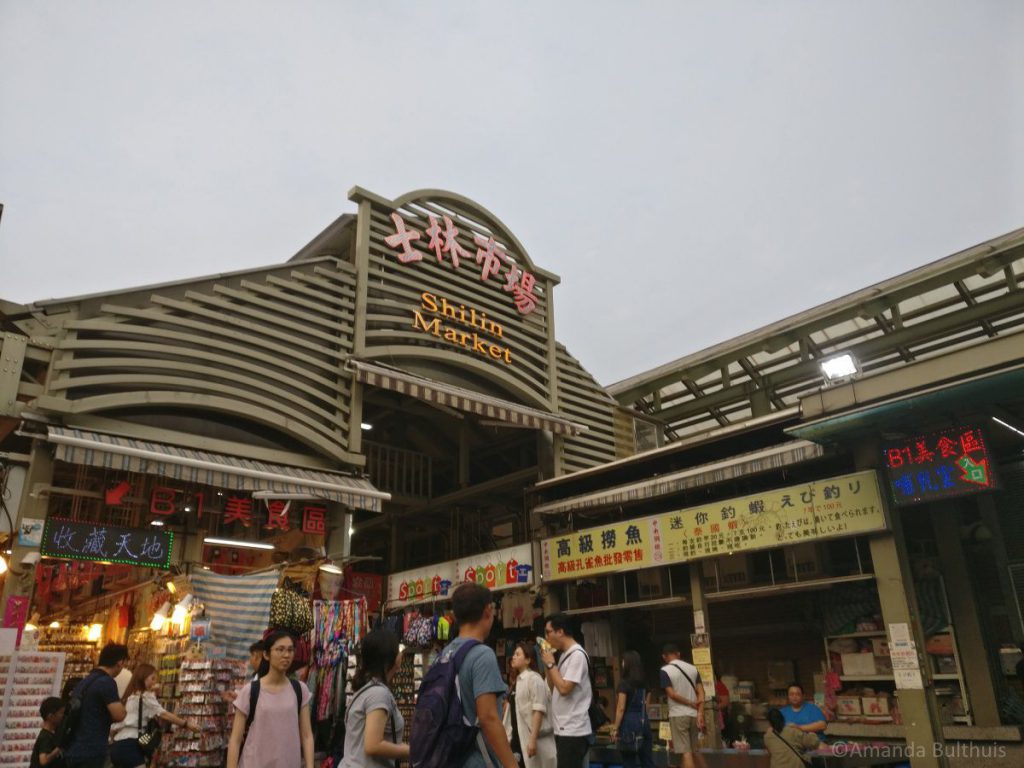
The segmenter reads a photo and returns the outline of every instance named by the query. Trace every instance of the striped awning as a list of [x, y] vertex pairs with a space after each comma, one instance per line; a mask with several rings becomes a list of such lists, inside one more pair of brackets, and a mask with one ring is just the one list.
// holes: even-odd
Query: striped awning
[[399, 369], [363, 361], [351, 360], [350, 365], [356, 380], [365, 384], [393, 391], [428, 402], [453, 408], [514, 426], [547, 430], [555, 434], [576, 435], [586, 431], [587, 427], [553, 413], [532, 408], [456, 386], [439, 382]]
[[334, 501], [352, 507], [380, 513], [382, 501], [390, 499], [390, 494], [377, 490], [368, 480], [330, 472], [272, 464], [245, 458], [184, 448], [177, 446], [75, 429], [49, 426], [47, 440], [55, 445], [55, 459], [66, 462], [101, 467], [108, 469], [157, 475], [180, 481], [236, 491], [264, 492], [269, 497], [299, 495]]
[[534, 512], [547, 514], [568, 512], [592, 508], [611, 506], [647, 500], [689, 489], [698, 488], [819, 458], [825, 453], [821, 445], [807, 441], [799, 440], [731, 458], [723, 461], [702, 465], [635, 483], [545, 503], [535, 507]]

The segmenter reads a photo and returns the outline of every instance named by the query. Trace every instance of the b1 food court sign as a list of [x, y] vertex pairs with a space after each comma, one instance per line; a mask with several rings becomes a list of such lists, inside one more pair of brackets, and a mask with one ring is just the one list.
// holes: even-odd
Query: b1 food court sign
[[885, 447], [883, 453], [890, 488], [897, 504], [906, 505], [947, 498], [989, 490], [997, 487], [994, 471], [981, 428], [975, 427], [960, 427], [917, 436]]
[[104, 524], [48, 518], [44, 527], [40, 552], [44, 556], [64, 559], [114, 563], [135, 566], [166, 569], [170, 567], [174, 536], [173, 532], [160, 530], [126, 528]]
[[542, 571], [546, 580], [566, 579], [643, 568], [830, 538], [863, 534], [888, 529], [888, 520], [874, 471], [864, 471], [648, 517], [568, 533], [542, 541]]
[[394, 574], [388, 576], [388, 607], [399, 607], [403, 605], [449, 598], [455, 587], [464, 582], [477, 583], [494, 591], [531, 586], [534, 582], [532, 545], [526, 544]]

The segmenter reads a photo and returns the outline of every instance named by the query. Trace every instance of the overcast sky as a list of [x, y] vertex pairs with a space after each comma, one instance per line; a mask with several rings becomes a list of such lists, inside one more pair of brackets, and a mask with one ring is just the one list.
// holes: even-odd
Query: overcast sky
[[405, 2], [329, 0], [322, 2], [31, 2], [0, 0], [0, 298], [20, 302], [116, 289], [283, 262], [342, 212], [354, 211], [345, 193], [357, 184], [391, 198], [422, 187], [448, 188], [486, 205], [516, 233], [535, 263], [563, 277], [555, 295], [557, 337], [606, 385], [1024, 225], [1024, 10], [1022, 0], [707, 2]]

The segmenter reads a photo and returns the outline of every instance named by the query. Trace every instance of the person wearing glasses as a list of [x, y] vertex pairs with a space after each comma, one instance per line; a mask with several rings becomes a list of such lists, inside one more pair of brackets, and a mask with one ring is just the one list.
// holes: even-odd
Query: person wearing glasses
[[[295, 654], [294, 640], [287, 631], [275, 631], [265, 638], [264, 658], [268, 669], [260, 678], [245, 685], [239, 693], [234, 703], [235, 712], [227, 757], [227, 768], [314, 768], [314, 741], [311, 723], [310, 707], [311, 693], [304, 683], [291, 679], [287, 675]], [[250, 719], [250, 711], [254, 706], [254, 713]]]

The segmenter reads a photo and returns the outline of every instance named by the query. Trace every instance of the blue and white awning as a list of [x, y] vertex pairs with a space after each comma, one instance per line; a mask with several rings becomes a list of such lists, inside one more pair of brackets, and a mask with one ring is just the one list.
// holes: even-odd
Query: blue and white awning
[[49, 426], [47, 440], [55, 445], [55, 459], [69, 463], [82, 464], [120, 471], [152, 474], [180, 481], [230, 490], [286, 495], [303, 495], [333, 501], [351, 507], [380, 513], [382, 501], [390, 499], [390, 494], [377, 490], [368, 480], [331, 472], [267, 463], [256, 460], [76, 429]]

